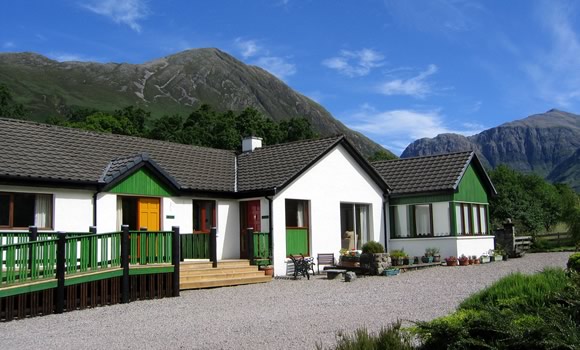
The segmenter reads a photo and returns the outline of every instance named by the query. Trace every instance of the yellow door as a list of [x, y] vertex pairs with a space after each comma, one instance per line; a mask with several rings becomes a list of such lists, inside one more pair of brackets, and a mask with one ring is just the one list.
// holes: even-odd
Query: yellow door
[[138, 218], [139, 228], [146, 227], [148, 231], [160, 231], [160, 198], [138, 198]]

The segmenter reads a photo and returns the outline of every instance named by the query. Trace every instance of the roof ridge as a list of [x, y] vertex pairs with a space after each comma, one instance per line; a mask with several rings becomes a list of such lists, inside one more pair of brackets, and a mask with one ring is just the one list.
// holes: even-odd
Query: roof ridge
[[259, 148], [264, 149], [268, 149], [276, 147], [280, 147], [289, 145], [293, 145], [299, 143], [304, 143], [315, 142], [333, 139], [337, 139], [337, 140], [346, 136], [343, 134], [336, 134], [334, 135], [312, 139], [308, 139], [292, 141], [288, 142], [269, 145], [266, 145], [262, 147]]
[[472, 150], [469, 150], [467, 151], [459, 151], [447, 153], [444, 153], [428, 155], [409, 157], [401, 158], [371, 162], [371, 164], [381, 164], [391, 162], [404, 161], [408, 160], [421, 159], [434, 158], [448, 156], [452, 156], [454, 155], [472, 153], [476, 151]]
[[180, 147], [187, 147], [205, 150], [217, 151], [231, 153], [235, 155], [235, 151], [223, 149], [208, 147], [186, 144], [179, 143], [171, 141], [160, 140], [137, 136], [125, 135], [84, 129], [67, 126], [57, 125], [21, 119], [17, 119], [0, 117], [0, 122], [15, 122], [21, 124], [35, 125], [39, 127], [54, 128], [60, 130], [64, 130], [68, 132], [73, 132], [77, 134], [82, 134], [105, 135], [117, 138], [138, 140], [162, 144], [167, 144], [176, 145]]

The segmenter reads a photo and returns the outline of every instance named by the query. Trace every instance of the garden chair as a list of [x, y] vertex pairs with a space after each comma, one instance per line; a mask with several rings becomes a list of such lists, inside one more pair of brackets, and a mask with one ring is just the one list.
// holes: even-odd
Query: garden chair
[[321, 265], [327, 265], [334, 266], [335, 262], [334, 253], [325, 253], [321, 254], [317, 254], [317, 264], [318, 274], [320, 274], [320, 269]]
[[300, 274], [305, 277], [309, 280], [310, 276], [309, 270], [314, 274], [314, 270], [312, 258], [306, 258], [300, 254], [298, 255], [290, 255], [290, 258], [294, 265], [294, 279], [296, 279], [298, 274]]

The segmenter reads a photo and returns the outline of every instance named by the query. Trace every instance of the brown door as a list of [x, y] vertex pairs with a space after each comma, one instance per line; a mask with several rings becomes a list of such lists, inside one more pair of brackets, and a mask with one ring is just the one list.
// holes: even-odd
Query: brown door
[[260, 202], [258, 199], [253, 201], [240, 202], [240, 222], [241, 226], [240, 247], [240, 257], [244, 259], [249, 259], [247, 252], [247, 228], [252, 227], [255, 232], [261, 232], [261, 223]]

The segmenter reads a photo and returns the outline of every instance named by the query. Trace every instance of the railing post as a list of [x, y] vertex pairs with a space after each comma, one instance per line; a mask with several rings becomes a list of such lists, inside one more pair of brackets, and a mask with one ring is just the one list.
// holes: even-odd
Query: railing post
[[177, 298], [180, 294], [180, 237], [179, 226], [172, 226], [172, 263], [174, 267], [173, 278], [173, 296]]
[[247, 244], [247, 254], [249, 261], [250, 259], [250, 264], [252, 264], [254, 259], [254, 246], [253, 237], [254, 233], [253, 228], [247, 228], [246, 233], [247, 231], [247, 236], [246, 240]]
[[121, 303], [128, 303], [130, 298], [129, 275], [129, 252], [130, 248], [129, 243], [129, 225], [122, 225], [121, 238], [121, 267], [123, 268], [123, 272], [121, 284]]
[[210, 260], [212, 263], [212, 267], [216, 268], [217, 266], [217, 229], [216, 227], [212, 227], [210, 231], [209, 244], [209, 248]]
[[[89, 250], [88, 254], [89, 258], [89, 265], [91, 269], [97, 268], [99, 266], [93, 266], [94, 258], [97, 254], [97, 245], [93, 243], [93, 238], [90, 238], [88, 244]], [[94, 236], [97, 232], [97, 227], [95, 226], [89, 226], [89, 233], [93, 234]], [[95, 264], [98, 265], [98, 262]]]
[[56, 267], [57, 289], [55, 295], [55, 313], [59, 314], [64, 311], [65, 292], [65, 257], [66, 233], [58, 231], [57, 234], [58, 242], [57, 240], [56, 263]]
[[[36, 258], [36, 250], [33, 244], [29, 244], [29, 251], [28, 258], [29, 256], [28, 270], [32, 270], [34, 262]], [[38, 235], [38, 230], [36, 226], [29, 226], [29, 242], [32, 242], [37, 241]], [[32, 274], [32, 271], [29, 272]]]

